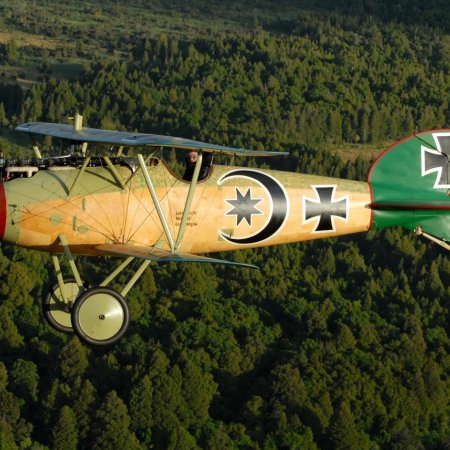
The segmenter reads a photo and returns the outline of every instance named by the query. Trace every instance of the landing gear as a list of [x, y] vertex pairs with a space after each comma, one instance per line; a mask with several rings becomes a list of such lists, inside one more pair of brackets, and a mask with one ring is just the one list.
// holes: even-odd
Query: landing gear
[[89, 344], [100, 346], [109, 345], [118, 341], [124, 334], [128, 328], [130, 317], [128, 306], [124, 298], [140, 277], [149, 264], [150, 260], [144, 260], [120, 292], [106, 286], [136, 258], [132, 257], [126, 258], [99, 286], [88, 288], [82, 281], [71, 252], [64, 235], [60, 235], [59, 240], [69, 264], [70, 269], [74, 277], [64, 279], [57, 254], [51, 256], [58, 282], [49, 292], [44, 301], [44, 314], [48, 322], [56, 329], [68, 333], [75, 332], [80, 339]]
[[71, 313], [71, 319], [73, 327], [77, 335], [85, 342], [92, 345], [107, 345], [112, 344], [119, 340], [127, 330], [129, 323], [129, 309], [124, 299], [121, 294], [114, 290], [106, 287], [93, 287], [80, 294], [76, 300]]
[[63, 280], [63, 288], [64, 292], [62, 292], [59, 283], [57, 283], [51, 287], [43, 301], [43, 307], [44, 317], [51, 326], [57, 330], [66, 333], [73, 333], [73, 329], [71, 319], [71, 310], [75, 300], [80, 292], [80, 288], [75, 279], [71, 278]]
[[119, 340], [127, 330], [129, 323], [129, 311], [128, 306], [122, 295], [115, 290], [105, 287], [95, 287], [88, 289], [80, 288], [75, 279], [64, 279], [62, 294], [59, 282], [51, 287], [43, 301], [43, 307], [44, 317], [51, 326], [57, 330], [69, 334], [75, 332], [80, 339], [91, 345], [107, 345], [112, 344]]

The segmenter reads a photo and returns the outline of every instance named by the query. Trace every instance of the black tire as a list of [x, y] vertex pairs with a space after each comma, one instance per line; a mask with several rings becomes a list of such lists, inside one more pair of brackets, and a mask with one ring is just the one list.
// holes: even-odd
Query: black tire
[[110, 345], [116, 342], [123, 336], [127, 329], [129, 324], [129, 311], [127, 303], [120, 293], [108, 287], [93, 287], [81, 293], [76, 300], [71, 313], [73, 329], [80, 339], [91, 345], [100, 346]]

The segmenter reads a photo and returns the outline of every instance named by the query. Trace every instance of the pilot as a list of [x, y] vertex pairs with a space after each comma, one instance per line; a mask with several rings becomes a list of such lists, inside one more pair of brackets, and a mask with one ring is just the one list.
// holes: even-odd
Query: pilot
[[[185, 158], [186, 164], [185, 172], [183, 176], [183, 179], [188, 181], [192, 180], [193, 175], [195, 167], [198, 157], [198, 151], [190, 151]], [[208, 153], [203, 153], [202, 163], [200, 169], [198, 180], [201, 180], [207, 177], [212, 163], [212, 153], [206, 152]]]

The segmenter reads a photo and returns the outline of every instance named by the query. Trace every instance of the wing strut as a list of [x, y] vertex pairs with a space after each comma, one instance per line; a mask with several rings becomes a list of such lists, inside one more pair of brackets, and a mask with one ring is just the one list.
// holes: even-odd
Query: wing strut
[[122, 289], [121, 294], [124, 297], [138, 280], [150, 263], [152, 261], [148, 260], [144, 260], [139, 268], [128, 282], [124, 288]]
[[142, 154], [138, 154], [137, 157], [146, 183], [150, 193], [162, 225], [167, 239], [171, 250], [173, 253], [175, 249], [173, 238], [166, 219], [162, 210], [161, 204], [155, 190], [143, 158]]
[[[129, 291], [139, 279], [140, 277], [151, 262], [150, 260], [144, 260], [139, 268], [125, 286], [120, 293], [124, 298]], [[129, 263], [136, 259], [134, 256], [130, 256], [118, 266], [99, 286], [106, 286], [120, 273], [129, 265]]]
[[120, 273], [134, 260], [134, 257], [129, 257], [122, 262], [123, 263], [113, 271], [99, 286], [104, 287], [106, 286]]
[[192, 201], [195, 191], [202, 162], [203, 157], [202, 152], [199, 152], [194, 171], [191, 181], [188, 193], [186, 200], [184, 209], [179, 229], [175, 246], [175, 251], [177, 251], [185, 232], [187, 220], [189, 214]]
[[117, 182], [123, 191], [124, 190], [126, 189], [124, 184], [120, 176], [120, 175], [115, 167], [112, 163], [108, 156], [103, 156], [103, 160], [105, 161], [112, 173]]
[[138, 160], [153, 201], [168, 241], [172, 253], [177, 253], [186, 229], [187, 220], [189, 215], [201, 167], [203, 157], [202, 152], [199, 152], [191, 181], [182, 216], [175, 244], [166, 219], [149, 174], [143, 156], [138, 154]]
[[85, 171], [90, 161], [91, 157], [89, 156], [87, 156], [84, 161], [82, 166], [77, 175], [72, 185], [69, 190], [68, 195], [69, 196], [78, 182], [82, 179], [81, 178]]

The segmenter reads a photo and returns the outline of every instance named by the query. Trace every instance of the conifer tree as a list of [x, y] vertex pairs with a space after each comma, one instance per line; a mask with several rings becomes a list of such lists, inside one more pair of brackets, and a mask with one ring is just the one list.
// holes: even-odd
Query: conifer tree
[[346, 401], [341, 401], [331, 421], [329, 432], [330, 443], [335, 450], [362, 450], [367, 447], [362, 447], [363, 441], [361, 440], [360, 433], [356, 426], [355, 421], [348, 402]]
[[130, 418], [125, 404], [118, 396], [115, 391], [110, 391], [106, 396], [95, 416], [95, 420], [91, 429], [91, 435], [93, 438], [92, 450], [102, 450], [106, 448], [113, 449], [125, 449], [136, 450], [141, 448], [134, 433], [129, 429], [130, 425]]
[[52, 434], [53, 450], [76, 450], [78, 445], [78, 433], [76, 419], [74, 412], [69, 406], [65, 405], [61, 410], [57, 421], [52, 430]]
[[6, 367], [4, 363], [0, 361], [0, 391], [2, 391], [6, 390], [6, 386], [8, 381], [8, 373]]
[[97, 393], [93, 385], [89, 380], [85, 380], [79, 388], [73, 404], [73, 409], [76, 416], [79, 433], [79, 439], [83, 440], [88, 437], [90, 428], [92, 424], [92, 418], [95, 410], [94, 407], [97, 401]]
[[4, 419], [0, 417], [0, 450], [18, 450], [19, 447], [16, 444], [14, 438], [14, 434], [12, 429], [10, 425]]
[[88, 354], [88, 350], [80, 341], [77, 336], [73, 336], [62, 349], [59, 356], [61, 373], [64, 379], [66, 379], [69, 383], [74, 381], [76, 377], [83, 375], [89, 365]]
[[37, 390], [39, 382], [39, 376], [37, 366], [32, 361], [24, 360], [19, 358], [13, 365], [10, 374], [10, 383], [14, 391], [20, 397], [29, 402], [30, 401], [37, 400]]
[[153, 386], [150, 377], [146, 374], [132, 389], [130, 395], [130, 406], [129, 406], [131, 422], [131, 430], [135, 432], [140, 442], [143, 446], [150, 447], [152, 442], [151, 439], [152, 435], [151, 428], [153, 424], [152, 416]]

